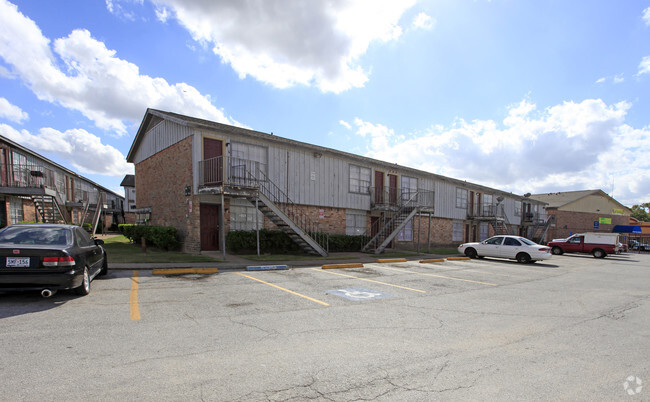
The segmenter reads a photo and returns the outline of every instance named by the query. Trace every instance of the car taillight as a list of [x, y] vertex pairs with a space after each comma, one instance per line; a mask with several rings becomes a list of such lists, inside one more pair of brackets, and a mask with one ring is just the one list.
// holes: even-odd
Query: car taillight
[[75, 261], [73, 257], [69, 256], [64, 256], [62, 257], [44, 257], [43, 260], [43, 266], [49, 267], [66, 266], [73, 266], [75, 265]]
[[541, 248], [537, 251], [548, 252], [550, 251], [550, 248]]

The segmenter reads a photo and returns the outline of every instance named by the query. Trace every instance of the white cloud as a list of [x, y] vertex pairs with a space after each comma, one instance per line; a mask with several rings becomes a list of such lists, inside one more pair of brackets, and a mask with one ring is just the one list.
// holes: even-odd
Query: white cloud
[[596, 80], [597, 85], [598, 84], [601, 84], [605, 82], [606, 80], [606, 78], [604, 77], [602, 77]]
[[26, 130], [17, 130], [7, 124], [0, 124], [0, 134], [24, 146], [42, 154], [53, 154], [66, 161], [66, 166], [72, 166], [74, 170], [84, 174], [98, 174], [119, 177], [129, 174], [133, 174], [133, 166], [127, 163], [123, 154], [113, 146], [102, 144], [100, 138], [82, 129], [74, 129], [63, 132], [50, 128], [43, 128], [36, 134], [32, 134]]
[[643, 74], [650, 73], [650, 56], [645, 56], [640, 63], [638, 68], [638, 72], [637, 75], [641, 75]]
[[650, 7], [649, 7], [645, 9], [644, 8], [642, 18], [645, 22], [646, 25], [650, 25]]
[[53, 46], [33, 21], [21, 14], [13, 4], [0, 0], [0, 56], [39, 98], [80, 112], [100, 128], [113, 131], [118, 135], [126, 135], [127, 125], [139, 122], [147, 107], [171, 110], [228, 124], [240, 125], [211, 103], [209, 97], [200, 93], [196, 88], [184, 83], [169, 84], [165, 79], [140, 74], [138, 66], [116, 57], [116, 51], [107, 49], [105, 44], [93, 38], [88, 30], [75, 30], [69, 36], [55, 40]]
[[417, 28], [429, 30], [433, 28], [435, 24], [436, 21], [431, 17], [425, 13], [424, 12], [420, 12], [414, 19], [412, 25], [415, 28]]
[[301, 0], [264, 0], [215, 1], [207, 0], [153, 0], [159, 10], [165, 7], [188, 30], [196, 41], [212, 44], [214, 53], [231, 66], [242, 78], [249, 76], [278, 88], [284, 88], [299, 85], [314, 86], [325, 92], [339, 93], [352, 88], [361, 87], [368, 81], [368, 72], [359, 65], [359, 60], [372, 43], [395, 40], [403, 33], [399, 21], [403, 13], [415, 4], [415, 0], [365, 0], [349, 1], [339, 0], [308, 2]]
[[355, 119], [354, 124], [358, 136], [367, 139], [366, 156], [518, 193], [555, 191], [600, 188], [609, 193], [613, 179], [616, 184], [617, 200], [629, 204], [650, 200], [650, 162], [646, 156], [650, 151], [650, 128], [635, 129], [625, 124], [625, 117], [631, 105], [625, 102], [609, 105], [598, 99], [587, 99], [579, 103], [569, 102], [539, 110], [535, 104], [526, 99], [510, 107], [507, 115], [501, 123], [490, 120], [475, 120], [470, 122], [459, 119], [449, 127], [435, 126], [421, 134], [400, 134], [385, 126]]
[[5, 118], [9, 120], [17, 123], [21, 123], [28, 119], [28, 114], [18, 107], [10, 103], [6, 98], [0, 97], [0, 117]]
[[347, 122], [343, 120], [340, 120], [339, 123], [341, 125], [347, 129], [350, 130], [352, 129], [352, 126]]

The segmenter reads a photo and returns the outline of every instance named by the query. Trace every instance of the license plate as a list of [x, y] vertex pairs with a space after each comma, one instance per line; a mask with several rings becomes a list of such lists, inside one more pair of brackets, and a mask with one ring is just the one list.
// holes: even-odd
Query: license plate
[[30, 258], [28, 257], [7, 257], [6, 260], [6, 267], [29, 267], [30, 265]]

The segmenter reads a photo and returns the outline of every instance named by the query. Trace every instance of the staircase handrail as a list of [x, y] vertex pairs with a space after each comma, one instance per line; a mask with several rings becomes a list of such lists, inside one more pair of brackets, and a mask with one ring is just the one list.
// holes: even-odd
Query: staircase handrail
[[[419, 205], [411, 205], [411, 204], [415, 198], [416, 200], [418, 193], [416, 190], [406, 202], [402, 202], [399, 209], [384, 226], [380, 228], [381, 221], [377, 221], [375, 224], [377, 229], [375, 236], [373, 236], [369, 242], [363, 247], [362, 252], [370, 249], [372, 245], [377, 246], [381, 237], [388, 231], [388, 233], [392, 233], [396, 218], [400, 216], [407, 208], [411, 208], [415, 209], [419, 208]], [[376, 227], [372, 225], [370, 233], [374, 232], [373, 228]]]
[[288, 195], [273, 182], [268, 177], [259, 167], [256, 167], [255, 173], [248, 171], [251, 182], [256, 183], [260, 191], [268, 198], [302, 230], [327, 252], [329, 251], [329, 234], [319, 231], [319, 224], [310, 219], [306, 212], [290, 199]]

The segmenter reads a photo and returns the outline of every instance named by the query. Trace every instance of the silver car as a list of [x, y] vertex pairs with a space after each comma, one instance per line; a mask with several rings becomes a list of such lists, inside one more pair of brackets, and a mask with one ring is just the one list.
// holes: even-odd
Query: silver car
[[523, 237], [507, 235], [499, 235], [487, 239], [481, 242], [466, 243], [462, 244], [457, 248], [459, 252], [471, 258], [496, 257], [501, 258], [514, 259], [521, 263], [530, 263], [535, 261], [548, 259], [552, 257], [551, 250], [549, 247], [535, 243], [532, 241]]

